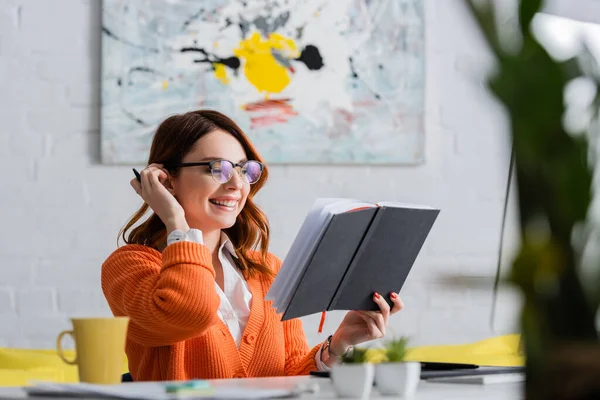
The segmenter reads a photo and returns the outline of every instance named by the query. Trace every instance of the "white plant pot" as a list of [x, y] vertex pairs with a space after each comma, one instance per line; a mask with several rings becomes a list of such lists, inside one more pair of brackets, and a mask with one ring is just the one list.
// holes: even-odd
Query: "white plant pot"
[[374, 365], [370, 363], [363, 363], [361, 364], [337, 364], [333, 366], [331, 373], [332, 383], [335, 390], [339, 397], [358, 398], [368, 398], [372, 389], [374, 377]]
[[375, 370], [375, 384], [378, 391], [385, 395], [395, 395], [405, 398], [413, 396], [420, 380], [421, 366], [420, 362], [400, 362], [396, 363], [386, 362], [377, 364]]

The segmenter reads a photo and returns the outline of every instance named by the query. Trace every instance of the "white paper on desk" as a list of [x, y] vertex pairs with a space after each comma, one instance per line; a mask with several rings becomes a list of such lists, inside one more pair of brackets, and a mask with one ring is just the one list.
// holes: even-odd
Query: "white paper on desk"
[[262, 399], [296, 397], [297, 391], [288, 389], [273, 389], [238, 387], [214, 387], [214, 393], [195, 396], [188, 394], [182, 395], [166, 393], [164, 384], [159, 382], [133, 382], [116, 385], [96, 385], [83, 383], [75, 384], [63, 384], [43, 382], [39, 382], [32, 386], [23, 388], [29, 396], [61, 396], [77, 398], [98, 398], [135, 400], [139, 399], [158, 400], [186, 399], [191, 400], [196, 399]]
[[430, 382], [448, 383], [471, 384], [478, 384], [483, 385], [490, 384], [513, 383], [525, 382], [525, 373], [507, 373], [505, 374], [475, 375], [465, 376], [456, 376], [446, 377], [430, 378], [426, 380]]

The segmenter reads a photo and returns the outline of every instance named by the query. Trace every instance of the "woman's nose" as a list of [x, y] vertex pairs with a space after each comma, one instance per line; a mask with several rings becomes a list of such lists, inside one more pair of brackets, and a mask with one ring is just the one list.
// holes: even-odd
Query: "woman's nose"
[[243, 180], [241, 168], [234, 168], [234, 172], [232, 174], [231, 179], [225, 184], [229, 187], [233, 189], [240, 189], [244, 183]]

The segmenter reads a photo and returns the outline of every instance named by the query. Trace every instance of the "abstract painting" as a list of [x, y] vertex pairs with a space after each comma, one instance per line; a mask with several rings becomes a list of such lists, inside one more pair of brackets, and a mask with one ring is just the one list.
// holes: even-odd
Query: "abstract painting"
[[422, 162], [424, 155], [424, 21], [422, 0], [103, 0], [102, 43], [102, 104], [101, 115], [102, 159], [105, 164], [143, 164], [146, 160], [153, 133], [160, 122], [170, 115], [196, 109], [215, 109], [228, 115], [243, 128], [268, 163], [287, 164], [413, 164]]

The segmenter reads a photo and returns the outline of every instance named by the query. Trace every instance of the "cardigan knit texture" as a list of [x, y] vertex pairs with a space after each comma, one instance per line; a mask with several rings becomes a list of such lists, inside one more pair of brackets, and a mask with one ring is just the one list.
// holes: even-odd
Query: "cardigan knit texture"
[[[301, 322], [298, 318], [283, 322], [272, 306], [272, 302], [264, 299], [274, 279], [259, 273], [246, 280], [252, 295], [250, 315], [238, 348], [227, 327], [217, 315], [220, 300], [215, 288], [215, 272], [210, 251], [202, 244], [184, 241], [168, 245], [163, 252], [141, 245], [126, 245], [113, 252], [102, 266], [102, 289], [114, 316], [130, 316], [125, 352], [128, 358], [130, 373], [135, 381], [237, 378], [294, 375], [304, 375], [316, 369], [315, 356], [321, 345], [309, 349]], [[276, 274], [281, 266], [281, 260], [269, 253], [268, 265]]]

